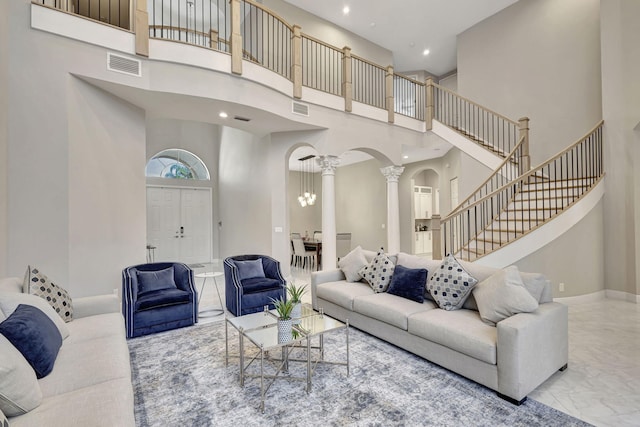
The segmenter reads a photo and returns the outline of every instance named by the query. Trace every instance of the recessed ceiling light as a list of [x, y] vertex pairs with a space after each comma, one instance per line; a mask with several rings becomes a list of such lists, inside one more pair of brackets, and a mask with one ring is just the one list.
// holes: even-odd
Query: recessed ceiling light
[[425, 49], [423, 52], [424, 57], [425, 56], [429, 55], [430, 52], [429, 49]]
[[408, 155], [404, 155], [403, 158], [403, 159], [407, 159], [410, 157]]
[[228, 116], [229, 115], [225, 112], [223, 111], [219, 113], [219, 117], [223, 118], [227, 118]]
[[351, 9], [347, 6], [346, 5], [343, 9], [343, 14], [345, 15], [349, 14], [350, 10]]

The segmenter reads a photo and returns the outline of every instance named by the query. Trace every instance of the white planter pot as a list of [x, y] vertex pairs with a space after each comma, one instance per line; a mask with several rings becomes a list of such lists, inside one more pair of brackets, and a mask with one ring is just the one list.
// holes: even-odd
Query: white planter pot
[[293, 324], [298, 324], [301, 322], [301, 318], [302, 312], [301, 314], [302, 309], [302, 305], [301, 303], [297, 303], [293, 308], [291, 315], [293, 322]]
[[282, 320], [278, 319], [277, 323], [278, 333], [278, 342], [283, 343], [291, 341], [293, 339], [292, 334], [293, 319]]

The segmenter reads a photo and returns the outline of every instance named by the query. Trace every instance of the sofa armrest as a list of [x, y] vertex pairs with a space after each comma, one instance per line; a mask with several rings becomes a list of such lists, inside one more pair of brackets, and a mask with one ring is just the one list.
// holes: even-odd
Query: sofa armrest
[[333, 282], [342, 280], [346, 280], [344, 273], [339, 269], [334, 269], [336, 270], [315, 271], [311, 273], [311, 286], [312, 306], [317, 309], [316, 296], [316, 286], [322, 283]]
[[550, 302], [540, 305], [536, 311], [529, 313], [520, 313], [497, 323], [498, 392], [520, 402], [533, 390], [557, 371], [568, 363], [568, 309], [564, 304]]
[[120, 312], [120, 299], [115, 295], [100, 295], [96, 296], [76, 298], [72, 299], [73, 305], [73, 318], [81, 318], [99, 314], [116, 313]]

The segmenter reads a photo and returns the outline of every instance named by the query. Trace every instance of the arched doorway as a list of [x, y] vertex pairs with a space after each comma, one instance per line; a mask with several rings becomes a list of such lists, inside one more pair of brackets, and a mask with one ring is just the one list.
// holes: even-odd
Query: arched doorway
[[413, 234], [412, 250], [414, 254], [428, 258], [432, 258], [433, 247], [432, 245], [433, 239], [431, 223], [433, 214], [440, 214], [440, 175], [433, 169], [428, 168], [418, 171], [411, 177], [412, 193], [411, 203]]

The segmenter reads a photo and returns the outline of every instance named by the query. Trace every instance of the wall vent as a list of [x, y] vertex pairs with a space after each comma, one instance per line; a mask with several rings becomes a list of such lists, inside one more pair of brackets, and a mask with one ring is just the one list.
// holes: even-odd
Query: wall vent
[[139, 77], [141, 76], [141, 62], [137, 60], [111, 53], [107, 53], [107, 70], [113, 71]]
[[252, 119], [240, 116], [234, 116], [234, 119], [239, 121], [248, 122]]
[[293, 101], [292, 104], [292, 113], [301, 115], [309, 117], [309, 107], [308, 105]]

